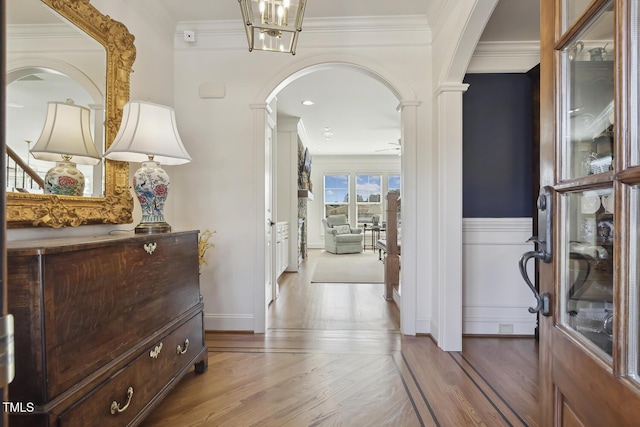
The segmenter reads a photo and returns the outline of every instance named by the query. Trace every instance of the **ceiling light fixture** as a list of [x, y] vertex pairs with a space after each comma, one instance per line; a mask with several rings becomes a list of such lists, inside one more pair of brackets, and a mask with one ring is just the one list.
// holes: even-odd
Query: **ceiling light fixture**
[[299, 32], [302, 30], [302, 21], [307, 0], [238, 0], [246, 27], [249, 51], [258, 50], [277, 52], [287, 52], [295, 55], [295, 51]]
[[312, 100], [306, 100], [302, 101], [302, 104], [306, 106], [310, 106], [315, 104], [314, 103]]

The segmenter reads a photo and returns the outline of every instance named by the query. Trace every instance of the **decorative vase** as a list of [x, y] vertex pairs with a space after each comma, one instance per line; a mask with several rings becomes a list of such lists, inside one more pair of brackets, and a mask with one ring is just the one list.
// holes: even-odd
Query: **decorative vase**
[[85, 183], [84, 175], [76, 168], [76, 164], [70, 161], [57, 161], [55, 166], [48, 171], [45, 176], [45, 181], [44, 190], [45, 194], [65, 195], [76, 196], [82, 196], [84, 191]]
[[140, 203], [142, 211], [142, 219], [141, 223], [135, 230], [136, 233], [152, 233], [167, 232], [171, 230], [170, 225], [165, 221], [163, 211], [170, 185], [170, 180], [168, 175], [161, 167], [159, 162], [153, 161], [147, 161], [142, 163], [142, 167], [135, 172], [133, 180], [134, 191]]

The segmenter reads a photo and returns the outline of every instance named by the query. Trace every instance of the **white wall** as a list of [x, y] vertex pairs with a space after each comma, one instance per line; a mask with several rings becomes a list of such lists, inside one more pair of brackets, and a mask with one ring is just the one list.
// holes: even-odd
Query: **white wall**
[[[175, 229], [209, 229], [218, 231], [213, 240], [217, 246], [209, 251], [209, 264], [202, 270], [201, 287], [205, 301], [206, 325], [207, 329], [253, 330], [255, 323], [253, 303], [263, 272], [252, 265], [259, 247], [259, 228], [254, 215], [262, 202], [256, 198], [262, 165], [256, 164], [251, 105], [265, 103], [267, 95], [288, 76], [309, 66], [323, 62], [364, 64], [373, 75], [382, 76], [412, 96], [408, 105], [415, 116], [402, 119], [416, 125], [402, 139], [415, 141], [404, 146], [405, 154], [402, 159], [404, 204], [403, 217], [412, 221], [414, 226], [412, 261], [405, 264], [413, 267], [402, 272], [418, 286], [412, 298], [415, 325], [410, 325], [409, 331], [431, 333], [438, 339], [442, 338], [444, 322], [456, 313], [450, 310], [442, 316], [442, 305], [447, 302], [439, 291], [447, 288], [446, 277], [438, 274], [439, 245], [436, 231], [446, 211], [446, 205], [438, 206], [439, 201], [455, 201], [458, 194], [451, 193], [443, 199], [441, 181], [454, 171], [438, 160], [448, 158], [438, 151], [457, 138], [457, 129], [461, 127], [461, 117], [449, 117], [445, 127], [438, 128], [433, 122], [447, 116], [447, 105], [436, 108], [434, 93], [451, 62], [458, 67], [448, 77], [461, 80], [468, 62], [461, 65], [446, 52], [438, 51], [443, 68], [433, 67], [430, 29], [426, 21], [414, 18], [370, 22], [366, 20], [307, 20], [296, 56], [247, 51], [244, 35], [237, 22], [182, 23], [172, 35], [162, 29], [169, 17], [155, 15], [156, 9], [147, 1], [93, 0], [92, 4], [115, 19], [123, 22], [136, 37], [137, 56], [131, 80], [131, 97], [175, 106], [180, 133], [194, 161], [188, 165], [166, 168], [172, 178], [172, 190], [167, 203], [166, 216]], [[9, 230], [8, 239], [104, 233], [130, 227], [95, 226], [58, 230], [43, 229]], [[439, 35], [438, 44], [456, 46], [454, 34], [464, 31], [470, 2], [464, 2], [460, 20], [450, 20], [440, 8], [438, 22], [439, 28], [450, 28]], [[197, 94], [202, 83], [212, 83], [226, 88], [226, 97], [218, 99], [202, 99]], [[182, 41], [182, 31], [186, 29], [196, 30], [198, 42], [191, 44]], [[464, 50], [468, 61], [474, 46], [465, 39]], [[314, 159], [313, 174], [318, 173], [318, 161]], [[475, 295], [471, 283], [465, 293]], [[320, 197], [309, 206], [321, 204]], [[444, 348], [455, 349], [454, 342]], [[474, 304], [465, 300], [468, 308]]]
[[276, 205], [275, 209], [277, 221], [286, 221], [289, 225], [289, 261], [286, 271], [293, 272], [298, 272], [298, 173], [298, 142], [306, 138], [301, 118], [278, 117], [276, 126], [277, 130], [275, 171], [276, 179], [276, 189], [275, 193]]
[[[266, 102], [261, 94], [268, 93], [282, 81], [275, 77], [284, 69], [299, 70], [317, 57], [329, 54], [336, 58], [353, 58], [369, 64], [380, 74], [393, 75], [400, 84], [411, 88], [418, 98], [430, 99], [428, 80], [423, 78], [428, 66], [428, 54], [424, 32], [427, 26], [410, 26], [384, 34], [384, 30], [373, 31], [370, 25], [350, 26], [340, 19], [339, 26], [329, 21], [316, 22], [317, 32], [311, 20], [306, 26], [295, 56], [247, 51], [245, 35], [237, 29], [237, 23], [183, 23], [178, 28], [178, 35], [185, 29], [196, 30], [198, 42], [189, 45], [176, 36], [176, 109], [180, 112], [181, 134], [194, 162], [171, 171], [173, 181], [184, 189], [169, 205], [170, 216], [178, 218], [172, 224], [181, 228], [217, 229], [209, 264], [202, 270], [201, 287], [205, 302], [206, 326], [210, 329], [253, 330], [254, 312], [253, 302], [257, 279], [263, 272], [252, 269], [252, 256], [258, 251], [256, 237], [259, 233], [254, 219], [258, 204], [254, 173], [260, 166], [253, 163], [252, 104]], [[197, 90], [202, 83], [222, 84], [227, 89], [224, 99], [199, 99]], [[423, 123], [429, 123], [426, 110], [419, 111]], [[420, 142], [428, 145], [428, 139]]]

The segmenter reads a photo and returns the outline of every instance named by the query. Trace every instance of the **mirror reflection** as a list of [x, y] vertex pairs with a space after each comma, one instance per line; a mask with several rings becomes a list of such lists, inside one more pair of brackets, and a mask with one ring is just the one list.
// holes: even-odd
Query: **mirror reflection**
[[[6, 136], [8, 151], [6, 178], [8, 192], [43, 194], [45, 174], [55, 165], [55, 161], [38, 160], [29, 151], [42, 134], [49, 102], [70, 102], [90, 110], [90, 133], [97, 152], [101, 155], [104, 151], [104, 95], [106, 91], [106, 52], [102, 45], [76, 27], [39, 0], [10, 0], [7, 5], [7, 42], [6, 111], [7, 117]], [[78, 168], [84, 176], [85, 182], [83, 195], [87, 197], [104, 197], [104, 168], [101, 160], [96, 166], [77, 164]]]
[[[43, 194], [45, 173], [52, 167], [52, 161], [37, 160], [30, 152], [41, 134], [45, 120], [48, 102], [65, 102], [71, 99], [76, 105], [88, 107], [90, 112], [90, 133], [98, 153], [102, 155], [104, 144], [101, 126], [103, 119], [101, 106], [90, 108], [97, 105], [87, 91], [77, 82], [68, 76], [55, 70], [43, 68], [39, 69], [23, 69], [24, 76], [12, 82], [8, 82], [7, 91], [7, 144], [10, 149], [9, 161], [7, 171], [7, 190]], [[77, 167], [85, 176], [84, 196], [102, 197], [102, 168], [78, 163]]]

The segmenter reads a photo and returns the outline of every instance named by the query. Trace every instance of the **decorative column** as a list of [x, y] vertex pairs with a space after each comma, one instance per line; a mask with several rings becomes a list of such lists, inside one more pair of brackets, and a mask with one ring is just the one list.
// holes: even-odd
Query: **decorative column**
[[462, 95], [468, 89], [468, 84], [453, 83], [441, 85], [436, 92], [437, 114], [435, 122], [437, 127], [436, 137], [438, 150], [438, 225], [437, 229], [438, 261], [438, 301], [439, 311], [438, 327], [439, 347], [446, 351], [462, 351], [462, 175]]

